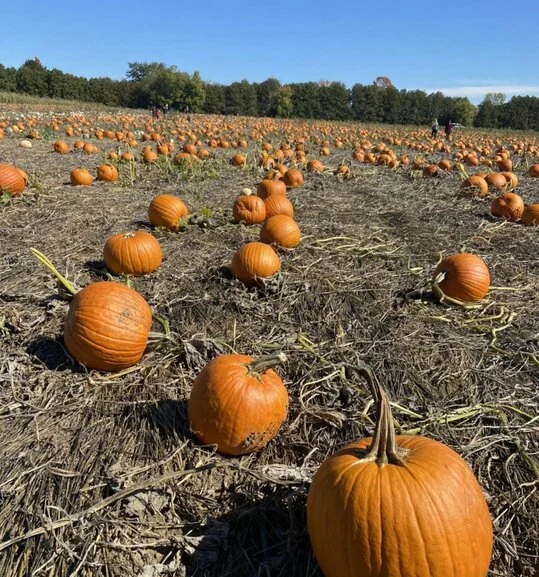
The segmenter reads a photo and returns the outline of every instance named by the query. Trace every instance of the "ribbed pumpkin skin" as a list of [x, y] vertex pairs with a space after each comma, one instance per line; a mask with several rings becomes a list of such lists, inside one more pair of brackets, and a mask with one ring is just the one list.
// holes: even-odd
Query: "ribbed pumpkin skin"
[[266, 209], [266, 218], [270, 218], [275, 215], [282, 214], [293, 218], [294, 214], [294, 209], [292, 204], [288, 198], [284, 195], [271, 195], [264, 200], [265, 205]]
[[9, 164], [0, 163], [0, 194], [5, 193], [15, 195], [22, 193], [25, 187], [25, 180], [17, 168]]
[[276, 244], [281, 247], [286, 248], [294, 248], [300, 243], [301, 237], [301, 233], [298, 224], [290, 217], [286, 215], [275, 215], [268, 219], [261, 228], [260, 233], [260, 238], [262, 242], [270, 244]]
[[162, 264], [162, 251], [158, 240], [151, 233], [144, 231], [136, 231], [132, 232], [115, 234], [106, 241], [103, 253], [103, 259], [108, 269], [114, 274], [129, 274], [138, 276], [150, 273], [156, 270]]
[[166, 194], [162, 194], [153, 198], [148, 209], [148, 215], [150, 222], [153, 226], [160, 226], [172, 230], [178, 230], [181, 219], [188, 215], [188, 209], [184, 202], [180, 199], [172, 195]]
[[520, 221], [522, 224], [529, 225], [539, 225], [539, 203], [534, 203], [536, 204], [531, 204], [526, 206], [522, 214]]
[[260, 197], [253, 195], [242, 195], [235, 200], [233, 207], [233, 217], [236, 222], [244, 222], [247, 224], [258, 224], [263, 222], [266, 218], [266, 207], [264, 201]]
[[233, 257], [231, 265], [231, 270], [234, 276], [247, 284], [251, 284], [256, 283], [258, 279], [270, 277], [280, 269], [280, 258], [272, 247], [267, 244], [255, 241], [247, 243], [240, 247]]
[[257, 195], [263, 199], [264, 199], [271, 195], [276, 194], [281, 194], [286, 195], [286, 187], [285, 183], [280, 180], [264, 179], [258, 183], [257, 188]]
[[494, 199], [491, 205], [491, 215], [514, 221], [520, 219], [524, 210], [524, 202], [521, 196], [515, 193], [508, 192], [501, 195]]
[[313, 550], [325, 577], [486, 577], [492, 550], [492, 526], [487, 504], [475, 476], [464, 460], [447, 446], [425, 437], [397, 436], [397, 447], [409, 450], [403, 466], [388, 464], [380, 467], [374, 462], [361, 462], [372, 439], [365, 439], [347, 446], [326, 460], [314, 476], [307, 499], [307, 524]]
[[483, 299], [486, 295], [490, 286], [490, 274], [486, 265], [482, 259], [474, 254], [464, 253], [459, 253], [445, 258], [439, 263], [434, 272], [433, 279], [440, 273], [445, 273], [445, 278], [437, 284], [446, 296], [466, 302], [474, 302]]
[[295, 168], [291, 168], [280, 178], [285, 184], [286, 188], [295, 188], [303, 186], [304, 182], [304, 178], [302, 173], [299, 169]]
[[125, 285], [111, 282], [99, 282], [88, 285], [78, 292], [71, 302], [64, 329], [64, 341], [67, 349], [73, 358], [88, 368], [104, 371], [117, 371], [132, 366], [140, 360], [145, 350], [152, 321], [152, 315], [150, 307], [144, 298], [138, 293]]
[[71, 170], [70, 177], [71, 184], [75, 186], [81, 185], [88, 186], [92, 185], [93, 181], [93, 177], [86, 168], [77, 167]]
[[215, 358], [204, 367], [195, 380], [188, 404], [188, 417], [192, 431], [203, 444], [216, 444], [219, 453], [230, 455], [240, 455], [250, 453], [266, 445], [277, 433], [282, 423], [286, 419], [288, 407], [288, 393], [282, 381], [275, 371], [268, 369], [258, 377], [249, 374], [245, 364], [255, 360], [251, 356], [235, 354], [227, 354]]

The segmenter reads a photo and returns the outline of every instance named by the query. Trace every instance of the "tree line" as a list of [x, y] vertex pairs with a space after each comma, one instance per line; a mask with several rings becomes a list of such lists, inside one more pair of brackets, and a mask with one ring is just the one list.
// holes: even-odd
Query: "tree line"
[[259, 83], [244, 80], [225, 85], [203, 81], [198, 72], [189, 74], [162, 63], [129, 63], [125, 79], [119, 81], [108, 78], [84, 78], [44, 67], [38, 58], [26, 60], [19, 68], [0, 66], [0, 90], [44, 97], [101, 103], [110, 106], [133, 108], [168, 107], [173, 110], [214, 114], [271, 117], [352, 121], [409, 125], [430, 125], [435, 117], [442, 125], [449, 120], [476, 127], [539, 130], [539, 97], [515, 96], [506, 102], [503, 93], [487, 94], [482, 103], [476, 106], [466, 98], [446, 96], [440, 92], [428, 94], [422, 90], [398, 90], [387, 77], [379, 77], [370, 85], [354, 84], [351, 89], [337, 81], [327, 81], [281, 84], [279, 80], [271, 78]]

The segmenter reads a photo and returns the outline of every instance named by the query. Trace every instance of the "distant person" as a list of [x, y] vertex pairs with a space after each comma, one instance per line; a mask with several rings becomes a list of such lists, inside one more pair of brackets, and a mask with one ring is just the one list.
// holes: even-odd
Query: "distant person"
[[435, 138], [437, 135], [437, 134], [439, 127], [438, 120], [439, 119], [435, 118], [431, 126], [431, 138]]
[[163, 110], [164, 115], [166, 115], [168, 113], [169, 109], [169, 107], [168, 103], [165, 103]]
[[446, 138], [449, 142], [453, 128], [453, 124], [450, 118], [445, 126], [444, 133], [445, 131]]

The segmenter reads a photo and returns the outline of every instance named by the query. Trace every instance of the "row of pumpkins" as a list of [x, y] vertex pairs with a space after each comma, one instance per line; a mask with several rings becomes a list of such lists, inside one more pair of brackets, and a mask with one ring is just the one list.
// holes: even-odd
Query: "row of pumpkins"
[[[422, 436], [396, 436], [387, 394], [369, 368], [362, 365], [361, 371], [376, 402], [377, 418], [374, 437], [350, 444], [325, 460], [313, 478], [307, 501], [307, 523], [313, 551], [326, 577], [486, 577], [491, 556], [493, 533], [489, 510], [480, 486], [466, 462], [449, 447]], [[225, 354], [212, 359], [195, 378], [188, 404], [188, 416], [193, 432], [202, 443], [216, 446], [218, 452], [228, 455], [242, 455], [262, 448], [277, 434], [288, 413], [288, 391], [273, 366], [286, 360], [284, 355], [256, 358], [238, 354]], [[142, 359], [152, 322], [152, 311], [146, 300], [137, 292], [121, 283], [95, 282], [73, 293], [64, 328], [64, 342], [69, 353], [85, 367], [114, 372], [131, 366]], [[487, 266], [478, 256], [457, 253], [440, 262], [433, 275], [433, 289], [437, 296], [468, 302], [483, 299], [491, 282]], [[113, 236], [105, 243], [104, 261], [112, 273], [144, 274], [160, 266], [162, 255], [158, 241], [148, 232], [138, 231]], [[294, 222], [285, 199], [280, 181], [265, 178], [257, 187], [257, 195], [243, 194], [234, 202], [234, 219], [249, 224], [262, 223], [261, 240], [280, 244], [272, 237], [263, 237], [263, 229], [269, 234], [271, 220], [283, 217]], [[267, 250], [278, 256], [270, 244], [254, 242], [243, 245], [232, 259], [231, 272], [248, 284], [279, 270], [275, 260]], [[148, 214], [151, 224], [174, 230], [187, 215], [187, 207], [179, 198], [161, 194], [150, 203]], [[273, 213], [277, 201], [289, 210], [289, 214]], [[287, 236], [299, 239], [299, 227]], [[143, 250], [134, 252], [128, 247], [140, 244]]]

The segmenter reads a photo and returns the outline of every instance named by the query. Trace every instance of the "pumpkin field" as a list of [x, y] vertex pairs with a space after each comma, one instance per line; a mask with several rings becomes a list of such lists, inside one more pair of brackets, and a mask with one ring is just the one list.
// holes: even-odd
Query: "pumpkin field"
[[[0, 576], [159, 577], [369, 577], [535, 577], [539, 576], [539, 143], [535, 133], [455, 129], [449, 142], [442, 133], [431, 139], [430, 128], [172, 113], [155, 119], [148, 111], [77, 110], [11, 103], [0, 110]], [[393, 525], [385, 525], [374, 482], [365, 486], [365, 509], [355, 518], [353, 499], [339, 495], [338, 483], [355, 454], [369, 454], [387, 476], [401, 468], [421, 435], [432, 441], [420, 480], [392, 482]], [[323, 462], [349, 443], [374, 436], [375, 440], [347, 452], [312, 483]], [[279, 400], [246, 393], [269, 380]], [[243, 392], [232, 391], [232, 371], [246, 381]]]

